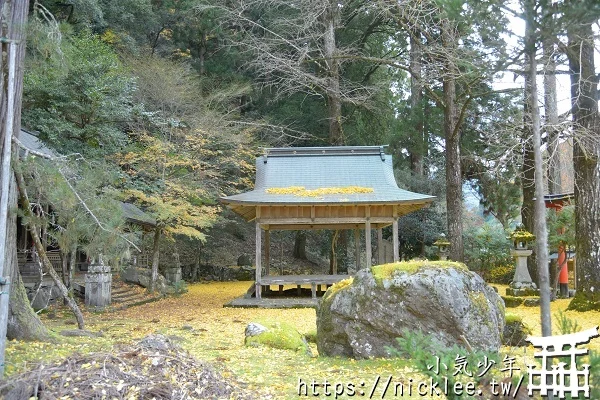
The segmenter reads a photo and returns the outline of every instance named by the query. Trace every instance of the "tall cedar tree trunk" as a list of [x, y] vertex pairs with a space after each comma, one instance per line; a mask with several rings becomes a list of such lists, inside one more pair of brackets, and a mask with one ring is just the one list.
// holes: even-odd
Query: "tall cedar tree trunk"
[[[49, 333], [31, 307], [19, 271], [17, 259], [17, 225], [16, 213], [17, 207], [17, 186], [12, 177], [10, 185], [9, 202], [9, 214], [7, 224], [7, 251], [5, 263], [4, 274], [10, 277], [10, 293], [7, 338], [12, 339], [35, 340], [50, 340]], [[23, 65], [25, 54], [25, 32], [23, 28], [26, 26], [29, 4], [28, 0], [20, 1], [0, 0], [0, 36], [23, 40], [17, 47], [16, 63], [17, 67], [17, 73], [15, 77], [15, 101], [13, 135], [17, 136], [20, 131], [21, 107], [23, 80]], [[2, 91], [0, 95], [0, 148], [4, 140], [4, 131], [7, 109], [8, 44], [2, 44], [1, 53], [7, 56], [2, 56], [1, 64], [2, 76]]]
[[[545, 31], [543, 40], [544, 80], [543, 79], [544, 90], [545, 131], [548, 139], [548, 149], [549, 153], [548, 168], [548, 184], [549, 192], [554, 194], [563, 193], [561, 178], [561, 166], [560, 153], [558, 152], [559, 136], [559, 120], [557, 102], [556, 60], [555, 55], [555, 35]], [[545, 9], [544, 12], [544, 19], [551, 19], [543, 24], [552, 26], [552, 10]]]
[[[521, 219], [523, 224], [527, 231], [534, 232], [534, 205], [535, 191], [534, 176], [535, 164], [532, 137], [532, 127], [531, 108], [528, 99], [528, 93], [531, 93], [531, 78], [529, 74], [525, 74], [524, 97], [523, 138], [524, 144], [523, 153], [522, 178], [522, 183], [523, 203], [521, 209]], [[533, 281], [539, 286], [539, 278], [536, 260], [537, 251], [533, 248], [533, 254], [527, 259], [528, 270]]]
[[[554, 194], [563, 193], [561, 178], [561, 163], [560, 154], [558, 150], [559, 138], [557, 96], [556, 66], [555, 49], [554, 43], [556, 38], [554, 34], [548, 30], [543, 31], [543, 54], [544, 76], [543, 82], [544, 88], [544, 100], [545, 122], [544, 130], [548, 141], [548, 160], [547, 185], [549, 193]], [[543, 14], [542, 18], [542, 27], [553, 27], [553, 10], [544, 0], [542, 10]], [[554, 283], [558, 281], [558, 271], [557, 266], [550, 269], [550, 278], [552, 293], [553, 298], [557, 289]], [[558, 249], [551, 249], [551, 251], [558, 251]]]
[[525, 54], [530, 82], [530, 92], [526, 93], [531, 115], [534, 162], [535, 199], [534, 210], [534, 234], [536, 235], [537, 267], [539, 279], [541, 326], [543, 336], [551, 336], [550, 283], [548, 267], [546, 212], [544, 198], [544, 181], [541, 136], [541, 129], [536, 80], [537, 67], [536, 54], [536, 21], [535, 0], [526, 0], [525, 5], [526, 22], [525, 47]]
[[421, 61], [422, 53], [419, 42], [415, 36], [419, 32], [413, 31], [410, 38], [410, 58], [411, 80], [411, 96], [410, 100], [411, 106], [411, 114], [414, 124], [411, 143], [410, 158], [411, 170], [414, 176], [419, 177], [424, 177], [424, 165], [423, 163], [424, 157], [427, 153], [427, 143], [424, 136], [423, 113], [423, 90], [421, 81], [422, 77], [422, 63]]
[[83, 315], [77, 304], [72, 297], [69, 296], [68, 290], [55, 270], [48, 258], [38, 232], [38, 227], [35, 222], [35, 218], [32, 218], [31, 204], [30, 204], [27, 193], [24, 179], [22, 173], [17, 169], [15, 172], [17, 183], [21, 197], [21, 202], [25, 216], [29, 217], [28, 220], [28, 226], [34, 242], [35, 247], [42, 263], [46, 273], [50, 275], [55, 284], [58, 288], [63, 298], [73, 313], [76, 318], [79, 329], [83, 330], [85, 327]]
[[161, 234], [161, 228], [157, 226], [155, 229], [153, 243], [153, 253], [152, 260], [151, 277], [149, 291], [153, 293], [156, 289], [156, 285], [158, 278], [159, 257], [160, 253], [159, 249], [159, 245]]
[[[454, 59], [446, 57], [444, 61], [446, 62], [443, 80], [444, 120], [446, 171], [446, 193], [448, 236], [451, 244], [449, 255], [450, 259], [456, 261], [464, 261], [462, 213], [463, 204], [462, 191], [462, 178], [460, 154], [460, 130], [458, 125], [459, 119], [458, 107], [455, 101], [456, 97], [456, 78], [460, 73]], [[457, 39], [454, 28], [449, 21], [443, 21], [442, 26], [442, 40], [445, 48], [450, 52], [457, 47]]]
[[328, 78], [327, 97], [329, 128], [329, 141], [331, 145], [343, 145], [344, 141], [342, 126], [342, 106], [340, 96], [340, 72], [339, 61], [337, 60], [336, 35], [335, 31], [339, 17], [338, 5], [337, 1], [329, 0], [328, 12], [324, 15], [325, 20], [324, 49], [327, 67], [326, 73]]
[[575, 174], [575, 219], [577, 264], [577, 289], [575, 297], [569, 305], [569, 309], [583, 311], [592, 310], [600, 310], [600, 142], [600, 119], [598, 113], [598, 79], [595, 73], [594, 56], [594, 46], [592, 25], [593, 21], [584, 21], [573, 22], [568, 29], [568, 55], [571, 74], [571, 88], [573, 123], [575, 136], [573, 154]]

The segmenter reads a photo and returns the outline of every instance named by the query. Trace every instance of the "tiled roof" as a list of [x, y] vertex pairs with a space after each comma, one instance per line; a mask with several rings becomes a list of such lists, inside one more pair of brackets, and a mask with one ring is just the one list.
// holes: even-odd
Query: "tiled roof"
[[126, 220], [135, 224], [144, 226], [155, 227], [156, 225], [156, 220], [149, 215], [144, 212], [136, 206], [134, 204], [121, 202], [124, 218], [125, 216]]
[[[227, 204], [297, 204], [381, 204], [426, 203], [432, 201], [435, 197], [404, 190], [399, 188], [394, 178], [391, 155], [385, 154], [383, 146], [363, 146], [357, 147], [280, 148], [266, 149], [264, 155], [256, 159], [256, 178], [254, 190], [240, 194], [224, 197], [220, 200]], [[373, 189], [371, 193], [346, 193], [322, 195], [317, 197], [288, 194], [267, 193], [267, 189], [295, 187], [299, 186], [309, 190], [327, 188], [339, 188], [354, 186]]]
[[25, 149], [23, 150], [28, 150], [46, 155], [47, 157], [52, 158], [56, 157], [57, 155], [53, 150], [48, 147], [42, 142], [40, 141], [35, 133], [22, 129], [21, 130], [17, 139], [18, 139]]

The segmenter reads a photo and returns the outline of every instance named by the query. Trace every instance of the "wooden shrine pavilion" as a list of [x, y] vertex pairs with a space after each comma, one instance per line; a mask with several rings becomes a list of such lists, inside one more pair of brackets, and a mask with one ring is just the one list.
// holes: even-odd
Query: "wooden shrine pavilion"
[[[372, 248], [371, 229], [377, 229], [379, 245], [383, 244], [382, 228], [393, 224], [393, 260], [399, 261], [398, 221], [399, 217], [428, 205], [435, 197], [399, 189], [394, 177], [392, 156], [385, 153], [384, 146], [365, 146], [349, 147], [336, 147], [270, 148], [264, 150], [264, 155], [256, 159], [256, 177], [254, 190], [221, 198], [222, 202], [247, 221], [254, 221], [256, 226], [256, 260], [255, 297], [260, 300], [262, 286], [292, 284], [297, 285], [310, 284], [314, 298], [316, 285], [330, 285], [347, 277], [334, 271], [334, 275], [301, 275], [271, 276], [269, 269], [270, 230], [295, 230], [354, 229], [357, 254], [359, 247], [359, 230], [365, 230], [366, 268], [371, 266]], [[265, 274], [263, 277], [263, 266], [262, 235], [265, 231]], [[361, 267], [357, 256], [357, 270]]]

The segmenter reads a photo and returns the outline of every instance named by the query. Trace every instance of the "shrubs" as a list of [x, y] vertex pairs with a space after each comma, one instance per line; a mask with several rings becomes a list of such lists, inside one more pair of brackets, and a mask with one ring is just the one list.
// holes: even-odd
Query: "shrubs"
[[501, 264], [503, 265], [498, 265], [489, 270], [487, 275], [487, 279], [489, 283], [503, 284], [509, 284], [514, 276], [515, 270], [515, 266], [511, 264]]

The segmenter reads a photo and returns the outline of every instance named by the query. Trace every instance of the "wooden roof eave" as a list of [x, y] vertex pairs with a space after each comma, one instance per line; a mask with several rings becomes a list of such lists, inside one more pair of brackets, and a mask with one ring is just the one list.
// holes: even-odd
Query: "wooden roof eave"
[[[393, 202], [335, 202], [327, 203], [323, 202], [311, 203], [249, 203], [241, 201], [234, 201], [221, 199], [221, 202], [229, 207], [248, 222], [250, 222], [256, 219], [256, 207], [261, 206], [338, 206], [342, 207], [351, 206], [367, 206], [394, 205], [395, 217], [400, 217], [414, 211], [418, 210], [427, 206], [436, 198], [432, 197], [418, 200], [408, 200]], [[345, 224], [344, 220], [340, 220], [340, 225]], [[308, 225], [318, 226], [320, 224], [311, 224], [307, 222]]]

